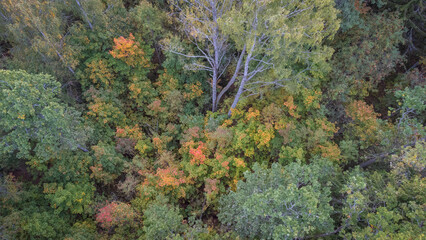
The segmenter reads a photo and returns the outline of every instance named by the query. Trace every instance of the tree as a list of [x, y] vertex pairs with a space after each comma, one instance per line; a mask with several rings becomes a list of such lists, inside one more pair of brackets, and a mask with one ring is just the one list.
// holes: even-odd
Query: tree
[[59, 186], [55, 183], [51, 184], [44, 184], [44, 192], [47, 193], [46, 197], [51, 203], [51, 207], [55, 209], [55, 213], [59, 213], [63, 211], [69, 211], [73, 214], [88, 214], [92, 212], [90, 205], [92, 205], [95, 188], [92, 184], [88, 183], [82, 183], [76, 184], [72, 183], [68, 183], [64, 186]]
[[424, 204], [426, 197], [424, 172], [425, 166], [425, 154], [424, 141], [416, 143], [415, 147], [409, 147], [403, 148], [400, 154], [391, 155], [391, 161], [387, 161], [387, 166], [390, 171], [381, 171], [363, 172], [358, 169], [351, 171], [347, 174], [347, 183], [343, 186], [342, 191], [345, 195], [341, 212], [343, 228], [340, 234], [343, 238], [396, 239], [419, 239], [424, 238], [424, 234], [422, 230], [426, 217]]
[[[24, 1], [20, 0], [16, 1], [7, 0], [1, 2], [0, 9], [2, 20], [7, 27], [8, 33], [8, 37], [15, 45], [15, 53], [20, 56], [23, 61], [26, 61], [27, 55], [20, 55], [25, 51], [27, 54], [33, 51], [39, 55], [39, 60], [47, 64], [56, 64], [53, 62], [58, 60], [68, 69], [71, 74], [75, 73], [72, 65], [64, 54], [62, 47], [63, 47], [65, 31], [65, 25], [60, 13], [60, 5], [55, 1], [42, 1], [36, 0]], [[30, 49], [28, 52], [28, 45]]]
[[426, 49], [425, 45], [423, 44], [426, 31], [424, 24], [425, 18], [425, 3], [421, 0], [414, 0], [410, 1], [406, 0], [385, 0], [385, 7], [395, 11], [400, 14], [400, 16], [404, 21], [408, 31], [406, 32], [405, 36], [407, 43], [408, 50], [411, 54], [419, 56], [424, 56]]
[[[184, 54], [169, 47], [169, 51], [190, 58], [204, 60], [204, 62], [193, 62], [192, 66], [194, 70], [205, 70], [211, 72], [212, 106], [212, 111], [216, 112], [218, 103], [218, 94], [217, 90], [219, 81], [221, 77], [225, 77], [224, 75], [230, 62], [229, 56], [229, 51], [228, 36], [224, 34], [219, 28], [219, 19], [232, 8], [233, 1], [223, 0], [183, 0], [185, 1], [173, 0], [171, 8], [179, 12], [179, 19], [183, 26], [183, 30], [190, 42], [194, 44], [199, 54]], [[236, 74], [232, 78], [236, 80]]]
[[102, 140], [96, 146], [92, 146], [93, 153], [95, 158], [94, 159], [94, 166], [91, 166], [90, 169], [92, 173], [91, 176], [93, 178], [97, 181], [104, 183], [106, 185], [111, 183], [120, 175], [123, 168], [124, 160], [122, 155], [116, 152], [114, 146], [106, 144]]
[[144, 225], [143, 229], [145, 233], [145, 239], [166, 239], [174, 236], [179, 233], [183, 231], [182, 225], [183, 217], [179, 213], [179, 208], [169, 205], [167, 200], [164, 196], [159, 196], [155, 202], [148, 206], [148, 209], [144, 211]]
[[22, 159], [33, 160], [31, 163], [33, 167], [42, 167], [51, 157], [62, 149], [69, 149], [74, 150], [78, 148], [87, 151], [82, 147], [85, 140], [84, 128], [79, 117], [79, 113], [71, 108], [67, 108], [58, 98], [60, 88], [60, 84], [52, 76], [41, 74], [29, 74], [24, 71], [14, 71], [0, 70], [0, 111], [1, 113], [0, 124], [1, 129], [0, 150], [4, 160], [6, 155]]
[[96, 214], [96, 220], [103, 228], [107, 229], [111, 228], [115, 226], [132, 225], [136, 217], [136, 213], [129, 204], [121, 202], [112, 202], [103, 207], [99, 209], [99, 213]]
[[[303, 80], [309, 80], [320, 77], [323, 71], [322, 67], [326, 68], [325, 60], [331, 56], [332, 50], [322, 44], [323, 40], [334, 35], [338, 28], [337, 11], [334, 7], [334, 1], [290, 1], [286, 2], [270, 0], [272, 1], [242, 1], [237, 3], [233, 9], [221, 20], [222, 28], [236, 44], [236, 48], [244, 57], [242, 73], [238, 90], [228, 114], [235, 108], [243, 93], [248, 91], [252, 94], [259, 94], [259, 88], [270, 85], [281, 87], [288, 85], [288, 81], [292, 79], [303, 84]], [[255, 78], [261, 73], [271, 69], [271, 76], [261, 76], [267, 80]], [[252, 79], [257, 81], [252, 81], [249, 88], [249, 83]], [[313, 82], [308, 81], [308, 86]]]
[[246, 181], [240, 181], [236, 191], [222, 197], [220, 211], [218, 215], [220, 221], [234, 230], [242, 237], [273, 239], [287, 239], [302, 238], [318, 232], [326, 232], [332, 230], [334, 223], [330, 216], [333, 209], [329, 204], [331, 199], [330, 190], [327, 184], [334, 171], [331, 163], [322, 161], [318, 164], [304, 165], [293, 163], [283, 168], [280, 164], [274, 163], [270, 169], [263, 169], [256, 163], [253, 173], [245, 172]]
[[[324, 65], [324, 60], [331, 56], [331, 49], [321, 46], [323, 39], [333, 36], [338, 27], [337, 13], [333, 6], [333, 1], [311, 1], [305, 2], [293, 1], [284, 3], [280, 1], [212, 1], [187, 1], [187, 8], [182, 8], [177, 4], [184, 27], [185, 33], [201, 54], [183, 54], [172, 49], [171, 51], [189, 58], [204, 59], [205, 62], [192, 64], [200, 70], [206, 70], [212, 72], [212, 111], [216, 111], [220, 100], [227, 91], [239, 80], [240, 84], [231, 108], [235, 108], [243, 93], [249, 91], [259, 93], [257, 87], [261, 86], [284, 86], [283, 83], [291, 77], [300, 81], [303, 76], [307, 76], [305, 72], [317, 70], [314, 66]], [[216, 93], [220, 76], [226, 78], [227, 69], [230, 63], [232, 53], [230, 49], [236, 49], [238, 57], [234, 67], [231, 73], [231, 77], [221, 91]], [[268, 70], [273, 70], [272, 81], [259, 80], [252, 83], [255, 87], [246, 88], [246, 84]], [[294, 68], [289, 67], [295, 65], [300, 65]], [[227, 113], [231, 115], [231, 110]]]
[[[370, 8], [365, 7], [365, 9], [352, 10], [356, 13], [360, 15], [354, 19], [343, 19], [342, 24], [342, 29], [337, 35], [333, 45], [336, 50], [331, 63], [335, 66], [331, 72], [330, 80], [330, 85], [327, 90], [331, 94], [332, 98], [345, 102], [350, 101], [350, 98], [360, 98], [368, 96], [372, 92], [377, 91], [378, 85], [389, 75], [394, 71], [396, 66], [404, 60], [403, 54], [398, 51], [399, 45], [404, 43], [403, 35], [404, 31], [403, 22], [395, 13], [389, 12], [374, 13]], [[345, 11], [345, 7], [341, 10], [346, 13], [346, 17], [353, 16]], [[350, 25], [351, 29], [347, 29]]]
[[424, 13], [424, 0], [74, 0], [0, 0], [0, 67], [10, 71], [0, 70], [0, 238], [13, 239], [321, 239], [423, 239], [425, 218], [426, 114], [425, 58], [421, 57]]

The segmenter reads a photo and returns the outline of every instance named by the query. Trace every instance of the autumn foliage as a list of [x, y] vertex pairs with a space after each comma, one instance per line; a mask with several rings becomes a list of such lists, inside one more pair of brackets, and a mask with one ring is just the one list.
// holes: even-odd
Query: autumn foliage
[[117, 225], [132, 224], [132, 221], [134, 221], [137, 215], [132, 209], [130, 205], [122, 202], [112, 202], [99, 209], [96, 215], [96, 220], [102, 227], [107, 229]]
[[0, 5], [0, 233], [2, 239], [162, 239], [424, 239], [425, 205], [425, 170], [426, 102], [424, 28], [424, 1], [332, 0], [291, 1], [273, 0], [175, 0], [163, 1], [141, 0], [1, 0]]
[[128, 38], [124, 38], [123, 36], [117, 37], [119, 38], [114, 38], [114, 44], [113, 50], [109, 51], [109, 52], [114, 58], [119, 59], [123, 61], [130, 66], [134, 67], [137, 66], [148, 67], [150, 66], [149, 59], [145, 59], [145, 53], [138, 42], [136, 41], [132, 33], [130, 33]]

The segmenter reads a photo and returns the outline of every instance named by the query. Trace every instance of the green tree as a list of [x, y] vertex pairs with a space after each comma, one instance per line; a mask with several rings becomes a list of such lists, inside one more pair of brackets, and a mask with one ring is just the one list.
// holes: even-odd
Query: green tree
[[[208, 1], [196, 0], [186, 2], [186, 9], [175, 3], [180, 12], [185, 31], [200, 54], [183, 54], [172, 49], [171, 51], [184, 56], [202, 60], [192, 64], [199, 70], [206, 70], [212, 73], [212, 111], [216, 111], [221, 98], [235, 83], [239, 82], [238, 91], [230, 108], [234, 109], [244, 92], [259, 93], [259, 86], [285, 86], [289, 79], [309, 79], [307, 72], [315, 73], [315, 71], [322, 72], [318, 67], [325, 67], [324, 61], [331, 56], [332, 49], [322, 46], [323, 39], [334, 35], [339, 25], [337, 14], [333, 1], [310, 1], [306, 2], [292, 1], [287, 2], [277, 1], [241, 1], [233, 2], [212, 0]], [[225, 74], [232, 59], [233, 52], [230, 50], [235, 48], [237, 57], [230, 73]], [[229, 79], [221, 91], [217, 91], [219, 78]], [[273, 73], [268, 80], [258, 79], [259, 75], [268, 71]], [[248, 83], [252, 80], [252, 86], [248, 87]], [[317, 73], [313, 77], [321, 75]]]
[[143, 229], [145, 233], [144, 238], [139, 239], [166, 239], [172, 237], [177, 234], [183, 231], [182, 225], [183, 217], [180, 215], [178, 207], [170, 206], [166, 198], [160, 195], [144, 212], [144, 225]]
[[[334, 1], [277, 1], [272, 0], [268, 1], [241, 1], [220, 20], [221, 28], [235, 43], [236, 48], [244, 58], [241, 68], [241, 77], [237, 92], [228, 114], [230, 115], [245, 91], [251, 94], [259, 94], [262, 87], [269, 86], [284, 87], [295, 86], [294, 82], [300, 82], [308, 86], [312, 86], [313, 82], [308, 80], [320, 78], [327, 68], [325, 62], [332, 54], [332, 49], [323, 45], [324, 39], [332, 37], [340, 26], [337, 17], [337, 11], [334, 7]], [[270, 70], [271, 75], [259, 77], [260, 73], [267, 71]]]
[[56, 187], [56, 184], [45, 184], [44, 188], [44, 192], [47, 193], [46, 197], [51, 203], [51, 207], [55, 209], [55, 213], [59, 213], [63, 211], [69, 211], [73, 214], [84, 214], [93, 213], [91, 208], [89, 207], [91, 203], [92, 204], [95, 187], [89, 183], [80, 183], [76, 184], [72, 183], [67, 183], [64, 187], [60, 186]]
[[[356, 24], [349, 30], [339, 32], [333, 44], [336, 50], [332, 60], [333, 68], [331, 72], [331, 81], [327, 91], [331, 94], [332, 99], [337, 99], [344, 102], [348, 102], [352, 98], [362, 98], [367, 96], [372, 92], [377, 91], [377, 86], [390, 74], [394, 71], [394, 68], [404, 60], [403, 54], [400, 53], [398, 49], [400, 44], [404, 43], [403, 35], [404, 31], [403, 22], [395, 13], [387, 12], [375, 13], [369, 7], [359, 16], [363, 23]], [[350, 20], [344, 19], [342, 22], [342, 26]]]
[[264, 169], [256, 164], [253, 168], [255, 172], [245, 172], [245, 180], [238, 183], [237, 190], [222, 197], [220, 211], [218, 215], [220, 221], [234, 230], [242, 237], [253, 238], [278, 239], [290, 239], [306, 237], [316, 233], [331, 231], [334, 225], [331, 215], [333, 210], [329, 203], [331, 199], [330, 189], [327, 185], [334, 170], [330, 163], [322, 161], [321, 164], [302, 165], [298, 163], [293, 163], [283, 168], [280, 164], [274, 163], [270, 169]]
[[48, 160], [62, 149], [69, 149], [74, 150], [82, 146], [85, 139], [85, 134], [79, 117], [79, 113], [63, 104], [58, 97], [60, 90], [60, 85], [52, 76], [41, 74], [36, 75], [27, 73], [24, 71], [14, 71], [0, 70], [0, 111], [2, 115], [0, 119], [0, 124], [1, 128], [0, 133], [1, 138], [0, 143], [1, 147], [0, 153], [3, 157], [3, 162], [7, 159], [6, 155], [13, 158], [32, 160], [32, 166], [38, 168], [42, 168]]
[[385, 8], [392, 10], [400, 14], [400, 18], [404, 20], [407, 31], [404, 37], [407, 41], [407, 49], [415, 58], [420, 57], [425, 55], [426, 49], [425, 44], [423, 44], [426, 33], [426, 30], [424, 25], [425, 17], [425, 3], [421, 0], [384, 0]]
[[425, 147], [424, 141], [418, 143], [413, 147], [407, 147], [402, 150], [400, 154], [391, 155], [391, 160], [388, 164], [389, 172], [381, 171], [363, 172], [358, 169], [352, 171], [347, 174], [347, 182], [343, 187], [341, 192], [345, 194], [344, 205], [341, 211], [343, 228], [340, 234], [343, 238], [394, 239], [420, 239], [424, 238], [422, 227], [426, 218], [424, 202], [426, 198], [425, 189], [425, 180], [423, 176], [426, 162]]
[[57, 152], [56, 156], [53, 158], [48, 170], [44, 173], [43, 180], [46, 182], [51, 182], [61, 184], [65, 184], [69, 182], [83, 182], [89, 180], [89, 166], [93, 165], [93, 160], [88, 152], [78, 151], [79, 152], [67, 150], [63, 151]]

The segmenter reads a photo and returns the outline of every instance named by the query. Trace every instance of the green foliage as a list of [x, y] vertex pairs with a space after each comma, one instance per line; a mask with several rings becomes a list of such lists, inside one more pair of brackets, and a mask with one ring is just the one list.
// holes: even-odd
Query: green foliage
[[68, 236], [63, 239], [70, 240], [79, 240], [92, 239], [96, 238], [97, 233], [95, 224], [90, 220], [88, 220], [81, 222], [77, 222], [74, 224], [70, 230], [70, 234], [66, 235]]
[[424, 170], [425, 170], [426, 166], [426, 154], [425, 141], [418, 141], [413, 147], [407, 147], [403, 148], [401, 152], [397, 155], [392, 155], [390, 162], [392, 168], [392, 172], [396, 177], [404, 179], [409, 179], [417, 175], [421, 175]]
[[[188, 220], [188, 227], [186, 228], [184, 233], [183, 233], [181, 238], [186, 239], [211, 239], [213, 238], [212, 234], [209, 234], [209, 231], [206, 224], [202, 224], [204, 223], [200, 220], [197, 220], [196, 221], [194, 217], [189, 217]], [[177, 237], [175, 237], [175, 239], [180, 239]]]
[[168, 205], [166, 197], [159, 196], [144, 212], [144, 225], [143, 230], [145, 234], [141, 239], [166, 239], [171, 237], [182, 232], [183, 228], [182, 222], [184, 218], [180, 214], [178, 208], [173, 206]]
[[425, 34], [425, 27], [422, 23], [425, 19], [424, 13], [425, 9], [424, 1], [418, 0], [414, 0], [410, 1], [402, 0], [393, 1], [387, 0], [383, 0], [386, 4], [386, 8], [399, 13], [402, 20], [403, 18], [406, 28], [408, 29], [406, 38], [408, 42], [407, 45], [407, 49], [410, 53], [411, 57], [424, 56], [426, 51], [423, 41]]
[[63, 51], [62, 44], [62, 39], [66, 33], [66, 25], [65, 16], [61, 13], [63, 6], [59, 2], [53, 1], [37, 0], [23, 1], [20, 0], [16, 1], [2, 1], [0, 4], [0, 9], [2, 16], [0, 24], [5, 27], [5, 36], [8, 41], [13, 42], [10, 52], [12, 58], [6, 60], [8, 68], [13, 69], [24, 69], [31, 73], [39, 73], [44, 72], [53, 75], [59, 79], [64, 81], [74, 73], [72, 63]]
[[[257, 94], [262, 93], [262, 86], [286, 87], [290, 91], [298, 90], [303, 86], [311, 88], [317, 85], [319, 79], [323, 79], [330, 68], [326, 61], [331, 57], [333, 50], [324, 44], [325, 39], [332, 39], [340, 24], [337, 15], [337, 11], [334, 7], [334, 1], [317, 1], [303, 2], [297, 1], [284, 3], [280, 1], [241, 1], [219, 21], [220, 27], [235, 43], [235, 48], [242, 52], [245, 47], [247, 50], [243, 76], [232, 108], [235, 108], [241, 90]], [[256, 74], [260, 72], [266, 74]], [[266, 62], [265, 66], [261, 65]]]
[[24, 240], [25, 238], [29, 239], [55, 239], [63, 237], [68, 231], [68, 223], [62, 217], [57, 215], [52, 212], [48, 211], [40, 211], [40, 212], [35, 209], [32, 209], [36, 211], [23, 218], [23, 222], [21, 222], [22, 226], [23, 234], [22, 236]]
[[350, 162], [355, 161], [357, 160], [359, 155], [358, 150], [358, 145], [356, 141], [348, 140], [344, 140], [340, 142], [339, 148], [340, 148], [342, 152], [342, 156], [345, 161]]
[[[68, 233], [70, 225], [70, 217], [66, 214], [56, 214], [52, 208], [50, 208], [42, 193], [41, 189], [33, 185], [19, 183], [15, 178], [9, 178], [8, 182], [8, 191], [5, 195], [1, 194], [0, 199], [2, 203], [0, 208], [2, 216], [0, 219], [0, 223], [3, 227], [2, 232], [6, 238], [15, 239], [52, 239], [63, 238], [66, 233]], [[15, 191], [15, 197], [12, 198], [8, 197], [8, 193], [14, 194]]]
[[51, 207], [55, 209], [55, 213], [60, 213], [60, 212], [69, 210], [73, 214], [85, 214], [92, 213], [92, 209], [90, 207], [93, 201], [94, 191], [95, 189], [93, 185], [89, 183], [81, 183], [75, 184], [71, 183], [67, 183], [64, 187], [60, 186], [56, 187], [55, 184], [45, 184], [44, 188], [44, 192], [47, 193], [46, 198], [50, 201]]
[[47, 182], [65, 183], [70, 182], [83, 182], [89, 180], [89, 166], [91, 166], [93, 162], [92, 157], [87, 153], [81, 151], [77, 152], [67, 151], [61, 151], [63, 152], [58, 152], [57, 157], [53, 160], [52, 164], [46, 172], [43, 179]]
[[424, 5], [421, 0], [312, 0], [308, 1], [272, 0], [178, 0], [174, 1], [132, 0], [1, 0], [0, 5], [0, 69], [0, 83], [0, 238], [9, 239], [302, 239], [423, 239], [425, 217], [425, 123], [426, 117], [423, 44]]
[[410, 127], [415, 131], [420, 131], [412, 134], [424, 135], [421, 125], [425, 122], [426, 100], [426, 86], [416, 86], [412, 88], [406, 88], [403, 90], [399, 90], [395, 92], [395, 96], [398, 100], [398, 109], [390, 108], [391, 111], [399, 113], [399, 122], [398, 126], [405, 127], [405, 128]]
[[132, 9], [131, 14], [131, 18], [136, 22], [137, 28], [142, 30], [143, 34], [143, 38], [153, 42], [159, 39], [164, 35], [166, 31], [165, 29], [165, 25], [167, 18], [166, 14], [154, 5], [148, 1], [144, 0], [145, 1], [139, 1], [139, 3], [136, 7]]
[[401, 154], [392, 156], [391, 167], [392, 171], [390, 173], [377, 171], [370, 174], [362, 173], [358, 168], [347, 175], [348, 181], [341, 191], [347, 194], [344, 207], [342, 211], [345, 229], [340, 234], [345, 237], [358, 238], [365, 237], [377, 239], [382, 239], [390, 237], [393, 239], [420, 239], [425, 236], [421, 228], [422, 223], [426, 217], [424, 213], [425, 190], [424, 179], [421, 175], [424, 170], [425, 163], [424, 142], [420, 142], [414, 147], [408, 147], [403, 150]]
[[363, 26], [354, 26], [351, 30], [346, 33], [342, 33], [337, 36], [333, 44], [336, 50], [332, 62], [334, 66], [331, 76], [332, 80], [328, 90], [332, 95], [333, 98], [346, 102], [351, 98], [365, 97], [368, 96], [370, 91], [375, 91], [378, 84], [385, 79], [385, 77], [392, 73], [393, 69], [402, 62], [403, 56], [398, 50], [399, 45], [404, 42], [403, 36], [404, 30], [402, 21], [398, 18], [396, 14], [387, 12], [376, 14], [368, 8], [362, 18], [365, 23]]
[[203, 111], [208, 103], [209, 99], [208, 94], [193, 94], [193, 89], [191, 89], [191, 86], [196, 86], [196, 90], [201, 91], [201, 93], [208, 93], [210, 87], [208, 83], [200, 80], [209, 78], [208, 77], [207, 73], [203, 71], [197, 71], [195, 72], [187, 70], [185, 66], [187, 63], [183, 58], [171, 53], [165, 53], [167, 57], [164, 61], [162, 65], [167, 71], [168, 75], [169, 75], [178, 81], [178, 87], [183, 88], [179, 90], [185, 91], [188, 95], [187, 99], [188, 99], [187, 103], [183, 105], [183, 111], [186, 116], [196, 115]]
[[105, 184], [109, 184], [118, 177], [121, 172], [123, 168], [124, 160], [121, 154], [116, 152], [114, 146], [109, 145], [101, 141], [98, 145], [92, 147], [94, 154], [95, 159], [94, 160], [94, 165], [90, 167], [91, 171], [92, 171], [91, 176], [94, 179]]
[[328, 162], [322, 162], [309, 165], [302, 165], [298, 163], [292, 163], [284, 168], [277, 164], [273, 164], [271, 169], [263, 169], [258, 165], [254, 165], [254, 173], [249, 172], [245, 173], [246, 182], [240, 181], [236, 192], [231, 192], [222, 198], [219, 216], [221, 222], [235, 230], [240, 236], [254, 238], [259, 237], [269, 239], [290, 239], [309, 236], [319, 231], [332, 231], [334, 223], [330, 215], [333, 209], [329, 204], [330, 198], [330, 189], [327, 185], [333, 174], [333, 168]]
[[0, 96], [0, 111], [3, 115], [0, 119], [1, 132], [2, 136], [1, 141], [1, 154], [13, 154], [19, 159], [24, 159], [33, 160], [31, 163], [33, 167], [42, 169], [46, 162], [56, 153], [63, 149], [75, 149], [84, 139], [84, 135], [82, 127], [73, 123], [73, 121], [80, 121], [77, 112], [61, 103], [58, 97], [60, 85], [52, 76], [42, 74], [36, 75], [29, 74], [24, 71], [12, 71], [0, 70], [0, 85], [1, 89]]

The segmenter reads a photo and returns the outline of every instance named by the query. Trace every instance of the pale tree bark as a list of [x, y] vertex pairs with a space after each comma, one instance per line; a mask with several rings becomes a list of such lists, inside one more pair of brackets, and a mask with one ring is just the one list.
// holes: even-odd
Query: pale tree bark
[[231, 79], [228, 83], [220, 92], [217, 98], [216, 103], [216, 110], [218, 107], [218, 105], [220, 101], [223, 96], [235, 82], [236, 81], [241, 68], [242, 64], [246, 51], [246, 45], [244, 45], [243, 49], [238, 58], [238, 62], [237, 63], [236, 68]]
[[[329, 22], [321, 17], [317, 17], [313, 12], [317, 4], [321, 5], [319, 0], [307, 6], [304, 1], [290, 1], [285, 4], [279, 1], [242, 0], [235, 6], [235, 10], [227, 16], [225, 28], [232, 29], [228, 33], [233, 41], [252, 45], [250, 50], [248, 49], [243, 60], [244, 68], [240, 81], [238, 91], [235, 96], [231, 108], [228, 112], [228, 116], [232, 115], [232, 110], [236, 108], [240, 100], [247, 91], [250, 95], [260, 95], [268, 87], [285, 87], [289, 80], [299, 83], [305, 80], [311, 81], [313, 80], [309, 75], [314, 57], [323, 54], [320, 47], [322, 39], [332, 36], [338, 28], [338, 22]], [[283, 74], [275, 72], [264, 79], [259, 78], [260, 73], [270, 70], [288, 69], [288, 73]], [[330, 19], [335, 19], [335, 13], [332, 4], [327, 4], [327, 8], [323, 6], [320, 11], [330, 13]], [[288, 68], [290, 62], [299, 63], [298, 70]], [[288, 49], [284, 45], [291, 48], [288, 55]], [[302, 39], [296, 35], [303, 36]], [[246, 52], [244, 47], [242, 53]], [[241, 19], [245, 20], [241, 24]], [[290, 11], [281, 11], [285, 9]], [[232, 31], [236, 31], [235, 35]]]
[[[180, 15], [180, 19], [184, 26], [184, 31], [190, 41], [196, 48], [198, 54], [185, 54], [180, 51], [168, 50], [177, 54], [193, 59], [199, 59], [203, 62], [192, 62], [193, 70], [203, 70], [211, 72], [212, 102], [212, 112], [216, 111], [219, 107], [219, 102], [232, 86], [238, 84], [238, 89], [228, 114], [235, 108], [246, 91], [252, 95], [261, 94], [265, 87], [285, 87], [287, 81], [292, 80], [298, 83], [307, 80], [312, 80], [307, 73], [311, 70], [311, 62], [319, 60], [323, 61], [327, 58], [319, 55], [331, 56], [331, 51], [322, 51], [321, 44], [322, 39], [333, 36], [339, 26], [336, 16], [336, 12], [331, 1], [313, 0], [312, 4], [308, 4], [304, 1], [289, 1], [285, 3], [278, 0], [265, 1], [255, 0], [241, 0], [233, 2], [232, 0], [172, 0]], [[217, 90], [219, 83], [225, 72], [232, 74], [221, 91]], [[226, 71], [234, 55], [239, 55], [235, 59], [233, 72]], [[264, 79], [259, 78], [260, 74], [271, 69], [279, 70], [273, 72]], [[298, 64], [297, 69], [287, 69], [293, 62]], [[313, 14], [317, 11], [322, 11], [326, 15]], [[231, 49], [237, 49], [231, 54]], [[304, 65], [305, 69], [299, 69]], [[287, 71], [279, 71], [283, 68]]]
[[[250, 30], [248, 32], [246, 36], [246, 45], [249, 40], [253, 41], [250, 48], [247, 52], [247, 55], [244, 59], [244, 67], [243, 74], [237, 93], [234, 98], [234, 100], [228, 112], [228, 116], [231, 116], [233, 108], [235, 109], [245, 90], [245, 84], [258, 74], [272, 67], [271, 60], [273, 59], [266, 54], [265, 48], [268, 44], [269, 40], [268, 36], [264, 34], [259, 34], [258, 29], [259, 20], [258, 17], [258, 13], [261, 9], [261, 7], [255, 9], [254, 17], [251, 22]], [[243, 57], [245, 53], [246, 46], [245, 44], [240, 55]], [[258, 62], [254, 66], [250, 68], [250, 65], [255, 62]], [[260, 59], [257, 58], [260, 57]]]
[[[273, 67], [272, 63], [271, 62], [272, 58], [264, 57], [269, 59], [265, 60], [261, 60], [257, 59], [253, 56], [253, 51], [259, 42], [254, 41], [251, 48], [250, 52], [247, 55], [244, 62], [244, 69], [241, 81], [239, 85], [237, 93], [234, 98], [234, 100], [228, 112], [228, 116], [231, 116], [232, 112], [232, 109], [235, 109], [244, 92], [246, 91], [246, 87], [247, 83], [260, 73], [265, 71]], [[257, 62], [254, 67], [250, 69], [250, 64], [254, 62]]]
[[64, 58], [60, 52], [59, 52], [57, 48], [41, 30], [36, 26], [37, 29], [40, 33], [45, 41], [47, 41], [49, 45], [53, 48], [56, 54], [67, 69], [68, 69], [74, 76], [75, 72], [66, 62]]
[[[185, 34], [198, 51], [199, 55], [184, 54], [182, 52], [169, 49], [170, 52], [189, 58], [202, 60], [202, 63], [192, 63], [193, 70], [202, 70], [210, 72], [211, 80], [211, 92], [212, 106], [211, 111], [216, 112], [218, 105], [218, 83], [221, 78], [225, 74], [230, 62], [225, 60], [229, 56], [228, 38], [220, 31], [218, 21], [224, 14], [232, 8], [233, 0], [186, 0], [178, 1], [172, 1], [172, 5], [178, 12], [180, 16], [179, 19], [183, 25]], [[229, 90], [228, 86], [225, 91]], [[225, 93], [223, 92], [221, 96]]]
[[233, 108], [234, 110], [243, 92], [245, 83], [246, 83], [249, 70], [249, 65], [251, 60], [252, 54], [253, 51], [256, 45], [256, 42], [254, 41], [248, 54], [244, 64], [244, 71], [242, 79], [237, 93], [231, 106], [231, 107], [228, 112], [228, 116], [231, 116]]
[[75, 0], [75, 1], [79, 7], [83, 14], [91, 30], [93, 30], [93, 26], [86, 12], [80, 3], [79, 0]]

